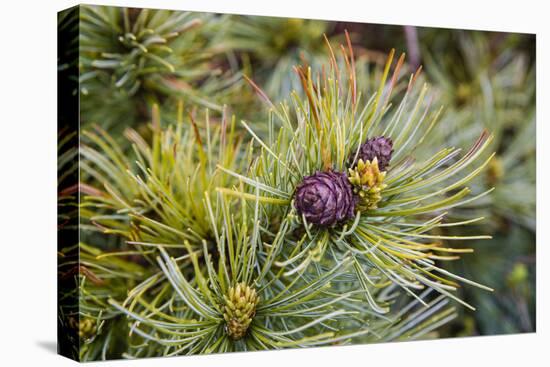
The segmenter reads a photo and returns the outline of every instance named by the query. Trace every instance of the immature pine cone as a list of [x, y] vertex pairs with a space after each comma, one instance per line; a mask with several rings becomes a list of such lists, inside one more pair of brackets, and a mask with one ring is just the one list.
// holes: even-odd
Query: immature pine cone
[[504, 168], [502, 160], [498, 156], [494, 156], [489, 163], [487, 168], [486, 175], [486, 181], [489, 186], [493, 186], [497, 185], [504, 175]]
[[348, 169], [349, 173], [349, 180], [353, 187], [353, 192], [358, 196], [357, 209], [360, 210], [369, 210], [376, 209], [382, 197], [381, 192], [387, 185], [383, 183], [386, 175], [385, 171], [382, 172], [379, 170], [377, 158], [375, 157], [372, 162], [368, 161], [364, 162], [361, 158], [354, 169]]
[[307, 222], [322, 226], [331, 226], [354, 215], [355, 203], [351, 185], [344, 173], [332, 171], [318, 172], [310, 176], [305, 177], [300, 185], [297, 187], [295, 195], [295, 206], [299, 214], [304, 216]]
[[[386, 171], [386, 167], [389, 165], [393, 151], [393, 144], [392, 139], [382, 136], [367, 139], [360, 147], [355, 166], [360, 158], [365, 162], [369, 161], [372, 162], [374, 158], [377, 158], [380, 171]], [[349, 160], [348, 164], [351, 166], [355, 157], [355, 150]]]
[[257, 295], [255, 290], [244, 283], [239, 283], [234, 287], [229, 288], [228, 294], [224, 296], [225, 303], [223, 316], [226, 322], [226, 330], [229, 336], [234, 340], [238, 340], [245, 336], [256, 312], [256, 307], [260, 299]]
[[94, 336], [97, 330], [96, 324], [94, 319], [88, 318], [82, 318], [78, 319], [71, 317], [69, 320], [69, 325], [74, 329], [78, 330], [79, 337], [85, 340], [90, 339]]

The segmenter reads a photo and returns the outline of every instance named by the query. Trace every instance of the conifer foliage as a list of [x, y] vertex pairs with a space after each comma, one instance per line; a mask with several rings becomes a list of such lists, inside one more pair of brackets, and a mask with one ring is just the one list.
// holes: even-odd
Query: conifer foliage
[[[367, 54], [355, 55], [357, 35], [337, 31], [327, 22], [215, 15], [176, 11], [80, 6], [79, 87], [83, 123], [78, 152], [59, 145], [67, 161], [79, 158], [79, 200], [61, 187], [60, 203], [79, 215], [78, 242], [60, 249], [60, 276], [68, 285], [60, 310], [64, 327], [72, 331], [73, 357], [83, 361], [200, 354], [436, 338], [440, 329], [467, 310], [476, 311], [476, 304], [463, 299], [462, 287], [491, 295], [493, 284], [483, 284], [448, 263], [476, 255], [467, 245], [492, 238], [484, 221], [493, 222], [492, 213], [509, 214], [495, 203], [490, 213], [480, 211], [500, 182], [510, 182], [507, 172], [523, 155], [524, 133], [511, 142], [510, 151], [494, 154], [494, 139], [503, 139], [502, 130], [468, 129], [460, 146], [450, 144], [439, 125], [451, 123], [457, 112], [444, 112], [441, 87], [426, 84], [421, 68], [413, 70], [391, 49], [381, 64], [363, 64]], [[246, 89], [255, 93], [258, 103], [249, 104]], [[297, 57], [289, 49], [308, 49]], [[252, 75], [241, 80], [240, 67]], [[531, 223], [527, 214], [518, 221]]]

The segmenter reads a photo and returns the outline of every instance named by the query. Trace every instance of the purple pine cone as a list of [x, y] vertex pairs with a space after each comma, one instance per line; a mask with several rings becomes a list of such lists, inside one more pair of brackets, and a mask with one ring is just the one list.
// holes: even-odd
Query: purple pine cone
[[[376, 157], [378, 161], [378, 164], [380, 171], [385, 171], [391, 160], [393, 151], [393, 144], [392, 139], [382, 136], [367, 139], [360, 147], [356, 162], [361, 158], [365, 163], [367, 160], [371, 162]], [[355, 150], [348, 161], [349, 165], [351, 165], [355, 156]]]
[[343, 173], [331, 171], [325, 172], [317, 172], [310, 176], [305, 177], [300, 185], [297, 187], [295, 195], [295, 205], [297, 210], [300, 215], [304, 215], [307, 221], [322, 226], [331, 226], [354, 215], [355, 203], [355, 199], [353, 195], [352, 187], [348, 180], [347, 176]]

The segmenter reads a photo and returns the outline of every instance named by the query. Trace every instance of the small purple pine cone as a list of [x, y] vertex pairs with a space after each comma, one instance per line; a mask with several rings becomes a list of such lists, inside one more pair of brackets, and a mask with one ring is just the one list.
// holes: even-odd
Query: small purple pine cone
[[[381, 171], [385, 171], [391, 160], [393, 151], [393, 144], [392, 139], [383, 136], [379, 136], [368, 139], [360, 146], [358, 155], [355, 164], [356, 164], [359, 159], [362, 159], [365, 163], [367, 160], [371, 162], [376, 156], [378, 163], [379, 168]], [[355, 157], [355, 150], [351, 156], [350, 156], [348, 164], [351, 166]]]
[[305, 177], [300, 185], [297, 187], [295, 195], [295, 206], [299, 214], [304, 216], [307, 222], [322, 226], [331, 226], [343, 220], [353, 217], [355, 206], [355, 199], [353, 195], [352, 187], [346, 175], [343, 173], [332, 171], [318, 172], [310, 176]]

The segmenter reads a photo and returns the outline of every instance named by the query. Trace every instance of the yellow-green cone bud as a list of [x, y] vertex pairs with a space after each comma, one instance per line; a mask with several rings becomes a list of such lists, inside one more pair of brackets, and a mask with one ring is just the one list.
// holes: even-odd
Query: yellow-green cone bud
[[235, 286], [228, 289], [228, 294], [224, 296], [225, 303], [223, 316], [226, 322], [226, 330], [229, 336], [234, 340], [238, 340], [245, 336], [256, 312], [256, 307], [260, 299], [257, 295], [255, 290], [244, 283], [239, 283]]
[[502, 161], [498, 156], [494, 156], [489, 163], [487, 168], [486, 179], [488, 186], [494, 186], [501, 180], [504, 175], [504, 169]]
[[353, 169], [349, 168], [349, 174], [348, 178], [353, 187], [358, 200], [356, 206], [357, 210], [369, 210], [376, 209], [378, 204], [382, 198], [381, 191], [387, 186], [384, 182], [386, 171], [380, 171], [377, 158], [375, 157], [371, 162], [367, 160], [365, 163], [361, 158]]
[[90, 339], [94, 336], [97, 330], [95, 320], [88, 318], [80, 318], [80, 320], [71, 317], [69, 320], [69, 325], [73, 328], [78, 330], [79, 337], [85, 340]]

